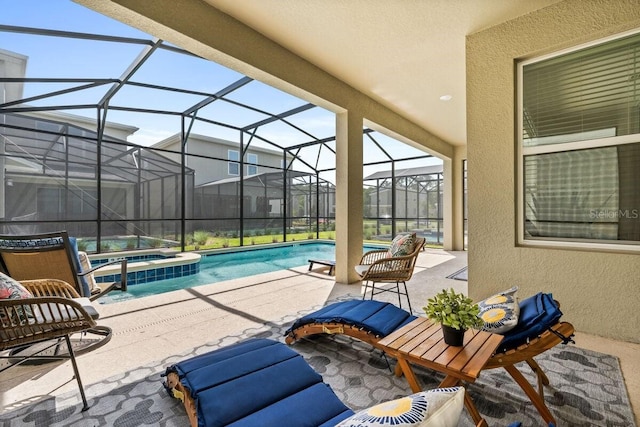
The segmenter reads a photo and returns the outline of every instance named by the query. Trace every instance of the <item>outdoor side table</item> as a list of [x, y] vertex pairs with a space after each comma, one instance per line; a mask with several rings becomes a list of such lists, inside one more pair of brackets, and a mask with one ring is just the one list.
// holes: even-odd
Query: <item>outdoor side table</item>
[[[379, 343], [387, 354], [397, 359], [396, 375], [404, 374], [413, 392], [416, 393], [422, 390], [412, 369], [411, 364], [433, 369], [446, 375], [438, 387], [450, 387], [458, 385], [463, 381], [471, 383], [477, 379], [485, 365], [494, 353], [502, 340], [503, 336], [482, 331], [468, 330], [465, 334], [464, 345], [458, 347], [450, 346], [444, 342], [440, 325], [426, 318], [420, 317], [382, 339]], [[465, 406], [477, 426], [487, 426], [486, 421], [482, 418], [469, 394], [465, 392]]]

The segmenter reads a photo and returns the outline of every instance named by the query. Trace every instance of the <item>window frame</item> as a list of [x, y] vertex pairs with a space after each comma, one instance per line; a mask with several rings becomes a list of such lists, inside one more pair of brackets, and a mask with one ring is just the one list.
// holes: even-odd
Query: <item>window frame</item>
[[[228, 157], [228, 175], [233, 176], [239, 176], [240, 174], [240, 164], [239, 162], [240, 158], [239, 151], [237, 150], [233, 150], [229, 149], [227, 159]], [[236, 173], [232, 172], [232, 166], [234, 166], [237, 171]], [[232, 154], [234, 154], [236, 158], [237, 159], [232, 159]]]
[[[254, 153], [247, 153], [247, 176], [253, 176], [258, 174], [258, 154]], [[251, 172], [252, 168], [254, 168], [254, 172], [253, 173]], [[256, 160], [251, 160], [252, 157], [256, 158], [254, 159]]]
[[542, 239], [527, 238], [525, 224], [526, 215], [525, 202], [526, 195], [524, 177], [524, 164], [525, 156], [541, 154], [549, 154], [580, 149], [602, 148], [634, 143], [640, 143], [640, 133], [625, 135], [552, 144], [524, 146], [523, 94], [524, 90], [523, 71], [526, 65], [537, 63], [591, 47], [601, 45], [623, 38], [640, 34], [640, 28], [628, 31], [543, 55], [520, 60], [515, 62], [516, 82], [516, 135], [515, 139], [516, 159], [516, 245], [523, 247], [537, 247], [611, 252], [640, 253], [640, 242], [624, 241], [573, 239], [568, 237], [558, 238], [550, 237]]

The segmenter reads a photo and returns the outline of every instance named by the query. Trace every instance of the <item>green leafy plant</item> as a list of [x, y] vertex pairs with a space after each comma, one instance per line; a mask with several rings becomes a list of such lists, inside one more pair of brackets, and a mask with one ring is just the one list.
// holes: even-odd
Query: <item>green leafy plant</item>
[[148, 240], [148, 243], [151, 248], [159, 248], [163, 246], [163, 240], [159, 238], [152, 238]]
[[135, 238], [128, 238], [126, 241], [126, 249], [129, 250], [135, 249], [137, 244], [137, 239]]
[[88, 243], [87, 241], [78, 239], [77, 242], [78, 250], [86, 252], [88, 248]]
[[466, 330], [470, 328], [477, 328], [483, 325], [482, 319], [478, 317], [479, 311], [479, 306], [470, 299], [461, 293], [456, 293], [452, 288], [449, 290], [443, 290], [432, 298], [428, 299], [426, 307], [422, 307], [428, 318], [447, 326], [460, 330]]
[[197, 230], [193, 232], [193, 241], [198, 245], [205, 245], [210, 237], [210, 233], [208, 231], [204, 230]]

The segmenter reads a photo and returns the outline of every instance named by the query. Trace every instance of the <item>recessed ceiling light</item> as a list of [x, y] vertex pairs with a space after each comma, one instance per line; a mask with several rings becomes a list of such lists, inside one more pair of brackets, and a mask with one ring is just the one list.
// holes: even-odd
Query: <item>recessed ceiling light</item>
[[448, 95], [443, 95], [438, 98], [442, 101], [450, 101], [452, 99], [452, 95], [450, 95], [446, 94]]

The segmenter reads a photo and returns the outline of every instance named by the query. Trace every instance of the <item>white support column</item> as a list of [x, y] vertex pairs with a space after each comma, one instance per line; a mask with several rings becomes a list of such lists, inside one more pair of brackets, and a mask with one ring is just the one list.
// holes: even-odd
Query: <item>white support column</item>
[[464, 192], [463, 161], [466, 155], [466, 150], [462, 147], [456, 147], [453, 159], [445, 159], [443, 162], [443, 178], [444, 186], [443, 197], [444, 249], [458, 251], [464, 250], [464, 207], [463, 200]]
[[361, 281], [354, 269], [362, 255], [363, 234], [362, 236], [363, 222], [363, 118], [351, 112], [336, 113], [336, 257], [336, 270], [335, 275], [337, 283], [353, 283]]

